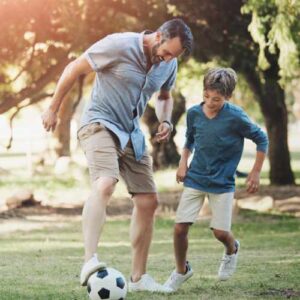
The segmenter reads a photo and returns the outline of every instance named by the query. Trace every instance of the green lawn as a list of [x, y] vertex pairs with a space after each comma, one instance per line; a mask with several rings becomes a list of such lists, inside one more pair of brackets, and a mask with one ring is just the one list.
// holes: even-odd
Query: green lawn
[[[213, 238], [206, 222], [202, 222], [193, 226], [190, 235], [189, 259], [194, 270], [195, 274], [183, 287], [178, 293], [169, 296], [145, 293], [129, 294], [127, 299], [234, 299], [282, 299], [291, 297], [295, 299], [300, 299], [300, 219], [285, 216], [263, 215], [247, 212], [242, 212], [234, 223], [233, 230], [236, 236], [241, 242], [241, 249], [237, 273], [232, 279], [226, 282], [218, 282], [216, 275], [223, 249], [221, 245]], [[0, 272], [1, 276], [0, 293], [0, 300], [47, 299], [63, 300], [68, 299], [88, 299], [85, 288], [79, 287], [78, 276], [81, 265], [83, 253], [79, 218], [63, 220], [43, 229], [24, 232], [20, 231], [0, 236]], [[128, 278], [130, 270], [130, 245], [128, 237], [129, 220], [109, 220], [106, 224], [101, 242], [102, 246], [99, 251], [101, 258], [107, 262], [109, 266], [119, 269]], [[167, 278], [174, 266], [172, 244], [172, 232], [173, 220], [158, 218], [155, 227], [155, 233], [149, 259], [149, 268], [148, 272], [161, 282]]]

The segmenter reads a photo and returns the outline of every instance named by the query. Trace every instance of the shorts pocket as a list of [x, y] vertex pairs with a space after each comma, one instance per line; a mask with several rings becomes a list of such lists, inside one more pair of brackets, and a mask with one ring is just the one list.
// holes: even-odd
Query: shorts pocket
[[103, 124], [99, 123], [93, 123], [86, 125], [80, 129], [79, 130], [77, 134], [77, 136], [80, 141], [85, 139], [89, 137], [95, 133], [100, 131], [106, 128], [105, 127]]

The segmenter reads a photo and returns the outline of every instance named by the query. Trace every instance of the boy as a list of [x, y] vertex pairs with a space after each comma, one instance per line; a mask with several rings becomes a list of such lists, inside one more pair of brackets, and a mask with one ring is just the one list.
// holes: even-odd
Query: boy
[[[224, 244], [225, 250], [218, 273], [219, 280], [227, 280], [235, 272], [240, 244], [230, 231], [231, 226], [232, 208], [235, 186], [234, 176], [243, 151], [244, 138], [251, 139], [257, 146], [256, 159], [247, 179], [247, 189], [248, 193], [254, 193], [258, 190], [260, 173], [268, 146], [268, 140], [266, 134], [256, 125], [252, 123], [244, 111], [239, 107], [228, 102], [236, 85], [237, 77], [235, 71], [229, 68], [216, 68], [209, 71], [204, 78], [204, 101], [199, 105], [194, 106], [187, 111], [187, 123], [186, 140], [177, 172], [176, 177], [177, 182], [184, 182], [184, 188], [177, 211], [174, 232], [174, 243], [176, 267], [164, 285], [175, 291], [188, 279], [194, 274], [186, 258], [188, 246], [188, 229], [196, 220], [206, 195], [212, 210], [212, 217], [210, 225], [216, 239]], [[187, 161], [194, 149], [194, 156], [189, 167]]]

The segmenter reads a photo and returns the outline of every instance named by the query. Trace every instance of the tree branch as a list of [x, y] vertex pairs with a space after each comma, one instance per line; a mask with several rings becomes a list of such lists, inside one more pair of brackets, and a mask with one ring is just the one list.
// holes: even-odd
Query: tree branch
[[21, 105], [23, 106], [17, 106], [16, 110], [11, 116], [9, 119], [10, 136], [8, 142], [8, 144], [4, 147], [8, 150], [11, 148], [13, 140], [13, 120], [22, 109], [38, 102], [44, 99], [45, 98], [54, 96], [53, 95], [53, 93], [49, 94], [45, 93], [34, 96], [28, 103]]
[[21, 90], [14, 98], [12, 94], [8, 96], [3, 99], [0, 104], [0, 114], [4, 113], [14, 107], [19, 105], [20, 103], [28, 98], [32, 98], [32, 96], [40, 91], [59, 74], [70, 60], [67, 56], [63, 58], [62, 57], [61, 61], [54, 66], [51, 67], [43, 73], [38, 80], [31, 84], [32, 85]]

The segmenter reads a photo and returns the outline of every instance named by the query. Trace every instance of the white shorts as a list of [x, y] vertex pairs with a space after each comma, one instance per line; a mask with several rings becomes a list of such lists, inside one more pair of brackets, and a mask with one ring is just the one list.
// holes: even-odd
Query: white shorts
[[202, 207], [206, 196], [208, 197], [209, 205], [212, 212], [212, 216], [210, 224], [211, 228], [230, 232], [231, 227], [232, 211], [234, 192], [224, 193], [220, 194], [210, 193], [205, 192], [195, 189], [187, 187], [185, 186], [177, 209], [175, 223], [194, 223], [197, 219], [200, 211]]

